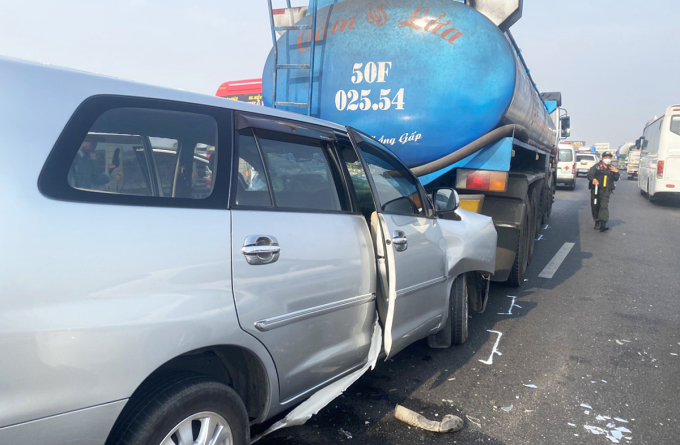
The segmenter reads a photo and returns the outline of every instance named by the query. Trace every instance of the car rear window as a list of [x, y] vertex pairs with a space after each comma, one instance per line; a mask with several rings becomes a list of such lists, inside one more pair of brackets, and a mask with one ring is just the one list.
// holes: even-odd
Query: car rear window
[[[122, 96], [101, 95], [87, 99], [78, 107], [62, 132], [43, 168], [38, 183], [41, 192], [48, 197], [69, 201], [130, 205], [197, 208], [228, 208], [228, 200], [232, 143], [232, 111], [198, 104]], [[218, 149], [218, 134], [222, 142], [222, 150]], [[218, 176], [218, 162], [222, 167]]]
[[105, 111], [95, 122], [81, 143], [69, 170], [68, 181], [73, 188], [91, 192], [131, 195], [191, 198], [204, 199], [210, 195], [213, 185], [217, 123], [213, 117], [186, 113], [133, 108], [119, 108]]
[[596, 158], [592, 155], [577, 155], [577, 162], [586, 161], [596, 161]]
[[572, 162], [573, 160], [573, 151], [569, 149], [560, 149], [559, 152], [559, 162]]
[[675, 134], [680, 135], [680, 116], [672, 116], [670, 123], [670, 131]]

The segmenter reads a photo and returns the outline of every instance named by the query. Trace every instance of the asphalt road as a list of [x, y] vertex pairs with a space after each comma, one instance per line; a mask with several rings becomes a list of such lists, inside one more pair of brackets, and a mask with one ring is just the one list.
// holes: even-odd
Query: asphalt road
[[[418, 342], [365, 375], [342, 395], [304, 425], [279, 431], [258, 442], [262, 445], [279, 444], [474, 444], [680, 444], [680, 282], [678, 264], [680, 260], [680, 200], [650, 204], [638, 191], [635, 181], [627, 181], [624, 174], [610, 203], [611, 230], [605, 234], [593, 230], [586, 179], [580, 177], [575, 191], [559, 190], [548, 228], [542, 228], [522, 290], [494, 284], [486, 313], [472, 315], [470, 337], [464, 346], [443, 350], [429, 349], [424, 341]], [[395, 420], [393, 412], [397, 402], [437, 421], [447, 414], [455, 414], [465, 418], [465, 428], [458, 433], [440, 434], [422, 431]], [[537, 277], [565, 242], [575, 244], [552, 279]], [[502, 333], [491, 365], [479, 360], [489, 361], [498, 333]], [[516, 305], [508, 316], [512, 300], [509, 296], [516, 296]]]

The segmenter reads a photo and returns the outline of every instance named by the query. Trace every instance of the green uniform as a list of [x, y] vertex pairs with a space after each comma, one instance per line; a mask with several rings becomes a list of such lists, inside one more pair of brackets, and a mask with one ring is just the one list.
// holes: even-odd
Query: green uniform
[[[608, 166], [601, 162], [590, 168], [587, 174], [591, 189], [591, 207], [593, 219], [598, 222], [606, 223], [609, 219], [609, 213], [608, 206], [610, 196], [614, 189], [614, 183], [618, 180], [620, 176], [619, 172], [612, 172]], [[597, 179], [599, 183], [598, 190], [597, 203], [595, 203], [595, 186], [592, 185], [593, 179]]]

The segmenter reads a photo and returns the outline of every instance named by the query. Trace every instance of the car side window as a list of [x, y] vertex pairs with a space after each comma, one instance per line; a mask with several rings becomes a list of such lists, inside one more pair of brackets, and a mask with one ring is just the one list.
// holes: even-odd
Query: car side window
[[350, 142], [342, 140], [338, 142], [338, 150], [342, 161], [345, 165], [356, 194], [358, 206], [361, 213], [366, 216], [370, 216], [376, 209], [375, 203], [368, 178], [361, 161]]
[[421, 197], [416, 181], [403, 165], [386, 152], [365, 141], [361, 141], [358, 145], [364, 159], [369, 169], [380, 202], [381, 210], [386, 213], [405, 215], [426, 216], [427, 208]]
[[293, 137], [266, 130], [255, 130], [268, 175], [276, 207], [300, 210], [325, 211], [344, 211], [339, 191], [341, 182], [338, 171], [332, 167], [331, 150], [330, 145], [326, 142], [314, 139], [301, 137]]
[[217, 124], [214, 117], [200, 114], [140, 108], [115, 108], [100, 114], [81, 143], [68, 173], [68, 184], [72, 187], [83, 191], [129, 195], [200, 199], [208, 197], [212, 192], [217, 152]]
[[236, 141], [237, 157], [236, 191], [235, 204], [243, 206], [266, 207], [271, 207], [272, 203], [266, 176], [258, 148], [251, 128], [247, 128], [238, 132]]

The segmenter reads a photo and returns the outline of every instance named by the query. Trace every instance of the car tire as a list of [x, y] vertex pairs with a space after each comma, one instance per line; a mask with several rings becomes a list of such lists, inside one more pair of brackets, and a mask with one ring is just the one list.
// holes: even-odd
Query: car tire
[[163, 443], [194, 444], [207, 445], [216, 433], [221, 437], [214, 444], [245, 445], [250, 444], [250, 435], [248, 415], [241, 399], [231, 387], [196, 374], [181, 374], [158, 380], [133, 396], [114, 426], [106, 445], [159, 445]]
[[453, 345], [461, 345], [468, 339], [469, 302], [467, 284], [467, 274], [463, 273], [456, 277], [452, 287], [449, 299], [449, 312], [447, 321], [443, 329], [435, 334], [428, 336], [428, 346], [437, 349], [447, 348]]

